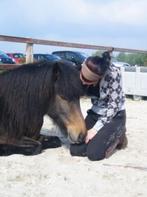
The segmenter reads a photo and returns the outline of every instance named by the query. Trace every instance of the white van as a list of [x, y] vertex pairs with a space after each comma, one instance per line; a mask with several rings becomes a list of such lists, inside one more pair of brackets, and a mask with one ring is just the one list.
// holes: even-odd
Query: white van
[[124, 67], [124, 68], [128, 67], [132, 67], [129, 63], [116, 61], [117, 62], [111, 62], [117, 67]]

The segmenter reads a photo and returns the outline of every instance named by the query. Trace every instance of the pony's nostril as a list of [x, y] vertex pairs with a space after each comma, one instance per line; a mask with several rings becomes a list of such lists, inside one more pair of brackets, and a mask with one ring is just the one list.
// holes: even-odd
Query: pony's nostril
[[84, 141], [85, 137], [82, 133], [80, 135], [79, 133], [78, 142], [81, 143]]

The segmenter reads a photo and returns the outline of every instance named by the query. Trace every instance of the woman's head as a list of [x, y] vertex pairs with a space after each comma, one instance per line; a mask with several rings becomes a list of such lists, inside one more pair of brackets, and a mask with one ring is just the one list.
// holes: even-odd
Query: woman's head
[[96, 84], [103, 76], [109, 67], [110, 65], [111, 59], [110, 52], [107, 52], [107, 51], [102, 54], [102, 57], [96, 56], [92, 56], [88, 57], [84, 63], [83, 63], [80, 74], [80, 78], [83, 84], [92, 85]]

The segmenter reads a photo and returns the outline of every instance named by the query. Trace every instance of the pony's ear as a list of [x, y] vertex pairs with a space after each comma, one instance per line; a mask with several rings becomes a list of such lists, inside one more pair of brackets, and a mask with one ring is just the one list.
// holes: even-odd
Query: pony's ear
[[58, 77], [59, 78], [61, 70], [60, 69], [59, 63], [57, 62], [56, 61], [53, 65], [52, 75], [53, 73], [52, 77], [53, 75], [53, 80], [56, 81], [57, 81]]

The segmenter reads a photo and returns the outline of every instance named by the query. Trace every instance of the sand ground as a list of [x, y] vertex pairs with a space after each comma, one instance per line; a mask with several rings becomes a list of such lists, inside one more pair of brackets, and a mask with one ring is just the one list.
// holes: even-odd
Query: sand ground
[[[129, 142], [128, 146], [125, 150], [118, 151], [108, 159], [94, 162], [90, 161], [86, 158], [74, 157], [70, 156], [68, 148], [65, 146], [55, 149], [48, 149], [39, 155], [33, 156], [14, 155], [6, 157], [0, 157], [0, 197], [63, 197], [61, 196], [70, 197], [143, 197], [147, 197], [147, 101], [135, 101], [127, 99], [126, 105], [127, 113], [127, 134]], [[48, 134], [54, 132], [62, 137], [57, 129], [51, 123], [49, 119], [45, 116], [42, 131]], [[83, 114], [85, 115], [90, 103], [89, 99], [82, 99], [81, 103]]]

